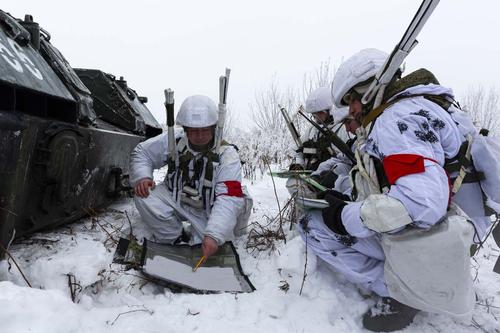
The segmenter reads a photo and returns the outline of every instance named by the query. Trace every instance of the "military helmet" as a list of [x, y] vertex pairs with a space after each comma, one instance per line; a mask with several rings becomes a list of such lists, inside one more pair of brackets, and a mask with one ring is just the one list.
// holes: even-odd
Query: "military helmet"
[[309, 95], [306, 100], [306, 107], [305, 111], [308, 113], [314, 113], [322, 111], [326, 111], [329, 112], [333, 104], [331, 89], [328, 87], [321, 87], [312, 91]]
[[385, 52], [372, 48], [364, 49], [353, 55], [340, 65], [334, 77], [331, 87], [331, 92], [333, 96], [334, 105], [338, 107], [346, 106], [348, 104], [345, 99], [348, 93], [354, 92], [362, 96], [367, 90], [373, 79], [384, 64], [388, 56]]
[[218, 109], [216, 105], [209, 97], [201, 95], [195, 95], [186, 98], [181, 105], [177, 116], [176, 123], [184, 127], [199, 128], [212, 126], [217, 124], [218, 118]]

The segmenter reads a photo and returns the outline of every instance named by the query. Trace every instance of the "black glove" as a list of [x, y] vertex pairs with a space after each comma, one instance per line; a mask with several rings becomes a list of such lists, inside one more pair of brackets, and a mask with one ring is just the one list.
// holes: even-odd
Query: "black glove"
[[297, 163], [292, 163], [289, 167], [289, 171], [293, 171], [304, 170], [304, 167], [301, 165]]
[[325, 170], [320, 173], [318, 179], [316, 179], [320, 184], [328, 188], [332, 188], [335, 186], [335, 182], [339, 176], [330, 170]]
[[327, 189], [326, 191], [320, 192], [317, 196], [318, 199], [324, 199], [330, 203], [330, 201], [328, 201], [327, 196], [333, 197], [343, 201], [351, 201], [350, 197], [347, 195], [341, 193], [341, 192], [331, 189]]
[[[329, 228], [334, 232], [341, 235], [348, 235], [348, 234], [342, 222], [341, 216], [343, 208], [347, 203], [343, 200], [338, 198], [336, 195], [329, 193], [329, 191], [325, 191], [324, 199], [330, 204], [330, 206], [322, 210], [322, 215], [325, 225]], [[335, 192], [343, 196], [345, 196], [338, 191], [331, 190], [331, 192]]]

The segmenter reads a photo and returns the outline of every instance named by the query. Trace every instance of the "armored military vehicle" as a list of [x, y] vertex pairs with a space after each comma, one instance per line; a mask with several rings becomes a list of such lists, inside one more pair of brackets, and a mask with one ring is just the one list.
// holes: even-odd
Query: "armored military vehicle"
[[84, 69], [73, 69], [58, 50], [50, 43], [50, 35], [27, 15], [24, 20], [18, 20], [0, 9], [0, 259], [13, 239], [40, 229], [59, 225], [77, 220], [93, 209], [108, 205], [123, 192], [130, 191], [127, 181], [129, 154], [140, 141], [161, 133], [161, 128], [145, 105], [147, 98], [141, 97], [127, 85], [125, 80], [98, 70]]

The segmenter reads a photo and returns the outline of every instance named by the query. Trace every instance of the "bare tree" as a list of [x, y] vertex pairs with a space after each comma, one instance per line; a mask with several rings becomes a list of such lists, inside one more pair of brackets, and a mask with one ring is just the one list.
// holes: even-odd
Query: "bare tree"
[[322, 87], [329, 86], [333, 80], [333, 77], [336, 71], [335, 66], [332, 66], [330, 58], [328, 60], [321, 62], [319, 67], [313, 72], [304, 74], [302, 89], [302, 94], [301, 99], [305, 100], [310, 93], [317, 88]]
[[305, 106], [305, 102], [310, 93], [314, 90], [320, 87], [326, 87], [330, 86], [334, 75], [336, 71], [336, 67], [332, 63], [330, 58], [325, 61], [321, 62], [319, 66], [311, 73], [304, 74], [302, 84], [302, 88], [301, 92], [299, 96], [299, 101], [298, 106], [293, 110], [295, 110], [292, 118], [298, 130], [302, 132], [311, 125], [302, 117], [297, 112], [300, 106]]
[[278, 104], [284, 106], [290, 114], [298, 129], [306, 127], [303, 119], [297, 115], [297, 111], [300, 107], [305, 105], [305, 101], [310, 93], [317, 88], [330, 85], [335, 72], [335, 67], [331, 65], [331, 61], [329, 58], [327, 61], [321, 62], [319, 66], [314, 72], [304, 74], [302, 82], [302, 89], [297, 89], [290, 85], [286, 89], [280, 88], [275, 74], [268, 87], [256, 93], [254, 102], [250, 106], [253, 119], [258, 128], [264, 130], [279, 131], [286, 130], [286, 125], [280, 112]]
[[469, 88], [466, 94], [462, 99], [463, 109], [471, 115], [472, 119], [477, 126], [488, 129], [492, 135], [496, 135], [500, 134], [500, 94], [493, 86], [486, 90], [482, 85]]
[[296, 92], [291, 88], [289, 88], [283, 93], [278, 86], [278, 83], [275, 76], [274, 76], [268, 88], [257, 92], [255, 96], [254, 104], [250, 105], [253, 120], [258, 128], [265, 131], [274, 131], [281, 132], [286, 130], [286, 125], [282, 116], [278, 104], [289, 110], [297, 104]]
[[278, 105], [282, 106], [287, 110], [299, 133], [305, 133], [306, 129], [310, 126], [302, 116], [298, 115], [298, 110], [305, 105], [306, 97], [316, 88], [329, 85], [334, 75], [330, 60], [321, 63], [313, 73], [304, 75], [303, 80], [296, 85], [291, 85], [285, 88], [280, 87], [275, 74], [267, 87], [256, 92], [253, 102], [250, 106], [252, 116], [257, 128], [248, 133], [240, 131], [237, 136], [233, 135], [234, 142], [240, 147], [240, 156], [247, 162], [244, 167], [246, 177], [255, 177], [255, 170], [265, 171], [266, 165], [270, 163], [285, 166], [289, 164], [295, 153], [296, 148], [294, 144]]

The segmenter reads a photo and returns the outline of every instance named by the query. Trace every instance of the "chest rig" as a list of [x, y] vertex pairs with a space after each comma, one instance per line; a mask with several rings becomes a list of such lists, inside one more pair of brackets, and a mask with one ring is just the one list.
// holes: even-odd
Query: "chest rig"
[[305, 166], [307, 170], [315, 170], [318, 168], [319, 164], [329, 159], [333, 156], [335, 156], [335, 152], [331, 146], [332, 144], [330, 140], [327, 136], [318, 133], [315, 138], [305, 141], [300, 151], [302, 152], [306, 164]]
[[[181, 202], [191, 207], [198, 209], [203, 209], [209, 214], [215, 199], [215, 188], [213, 180], [215, 171], [220, 162], [220, 156], [213, 149], [205, 152], [193, 152], [189, 149], [185, 137], [177, 139], [178, 166], [173, 156], [169, 156], [167, 160], [168, 171], [165, 181], [169, 190], [171, 191], [173, 199], [177, 202]], [[224, 149], [222, 145], [220, 150]]]
[[[365, 197], [372, 193], [385, 193], [389, 190], [390, 186], [383, 168], [382, 163], [379, 159], [362, 152], [357, 147], [356, 152], [357, 165], [353, 169], [361, 175], [364, 180], [363, 182], [356, 182], [353, 174], [350, 175], [353, 182], [353, 197]], [[452, 186], [452, 194], [456, 194], [463, 183], [470, 183], [477, 182], [484, 179], [484, 174], [474, 169], [470, 153], [472, 138], [468, 137], [462, 144], [458, 153], [455, 157], [445, 160], [444, 170], [449, 174], [455, 173], [459, 173], [450, 179]], [[358, 138], [358, 147], [365, 143], [366, 139], [370, 133], [377, 118], [390, 106], [404, 99], [416, 97], [422, 97], [436, 104], [449, 113], [452, 106], [460, 109], [460, 106], [454, 101], [449, 100], [446, 96], [425, 94], [417, 94], [415, 95], [403, 95], [381, 105], [362, 118], [362, 126], [357, 130]], [[384, 96], [384, 100], [388, 100], [393, 96], [413, 86], [420, 84], [440, 84], [433, 74], [425, 69], [420, 69], [398, 80], [389, 85]]]

